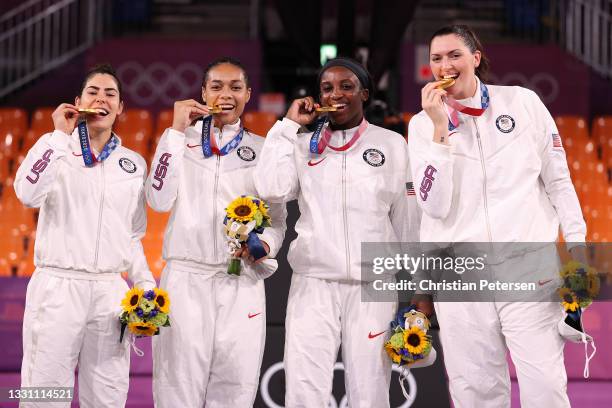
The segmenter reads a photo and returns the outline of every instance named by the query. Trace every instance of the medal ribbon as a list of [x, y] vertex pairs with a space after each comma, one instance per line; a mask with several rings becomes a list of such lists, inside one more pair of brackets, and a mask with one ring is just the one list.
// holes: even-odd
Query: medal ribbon
[[358, 129], [350, 140], [345, 144], [339, 147], [328, 145], [332, 135], [332, 131], [327, 127], [323, 133], [323, 137], [319, 140], [319, 137], [324, 126], [327, 123], [328, 117], [323, 117], [316, 122], [316, 127], [310, 141], [310, 152], [316, 154], [322, 154], [326, 147], [328, 147], [335, 151], [346, 151], [356, 142], [366, 129], [369, 123], [363, 118]]
[[79, 141], [81, 148], [83, 160], [86, 167], [93, 167], [97, 162], [101, 162], [110, 156], [113, 150], [115, 150], [119, 144], [118, 138], [113, 133], [109, 141], [105, 145], [97, 158], [93, 153], [90, 143], [86, 121], [81, 121], [78, 125], [78, 131]]
[[240, 129], [232, 139], [224, 146], [220, 150], [217, 146], [215, 141], [211, 136], [212, 115], [203, 119], [202, 132], [202, 150], [205, 158], [211, 157], [214, 154], [221, 156], [227, 155], [229, 153], [239, 145], [242, 139], [244, 132], [244, 128], [240, 126]]
[[481, 98], [481, 108], [476, 108], [468, 107], [458, 102], [450, 96], [444, 98], [449, 119], [448, 131], [451, 131], [459, 127], [458, 112], [472, 116], [481, 116], [489, 106], [489, 95], [487, 87], [484, 83], [480, 82]]
[[315, 129], [311, 137], [310, 144], [310, 152], [314, 154], [320, 154], [319, 148], [318, 143], [319, 145], [319, 138], [323, 128], [327, 123], [329, 118], [325, 115], [318, 119], [315, 123]]

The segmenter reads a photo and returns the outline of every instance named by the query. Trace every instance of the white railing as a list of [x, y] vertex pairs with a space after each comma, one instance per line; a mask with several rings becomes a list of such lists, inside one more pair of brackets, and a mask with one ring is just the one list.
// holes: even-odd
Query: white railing
[[29, 0], [0, 17], [0, 99], [48, 71], [58, 67], [89, 47], [102, 37], [105, 24], [109, 19], [112, 0]]
[[565, 18], [561, 20], [562, 25], [561, 32], [565, 32], [565, 46], [568, 51], [590, 66], [602, 75], [612, 79], [612, 0], [571, 0], [563, 2], [565, 10], [561, 10]]

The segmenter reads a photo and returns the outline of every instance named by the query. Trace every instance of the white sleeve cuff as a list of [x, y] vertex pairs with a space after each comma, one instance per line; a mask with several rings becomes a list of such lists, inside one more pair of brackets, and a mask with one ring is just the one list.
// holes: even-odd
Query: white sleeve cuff
[[277, 121], [271, 130], [270, 133], [274, 130], [281, 133], [285, 137], [294, 142], [297, 138], [297, 134], [301, 126], [301, 125], [285, 117], [281, 121]]
[[585, 240], [585, 236], [580, 234], [573, 234], [567, 237], [564, 237], [566, 243], [566, 247], [568, 251], [575, 247], [582, 246], [586, 246]]
[[185, 142], [185, 133], [176, 130], [171, 128], [169, 128], [166, 133], [168, 150], [174, 153], [179, 151], [184, 148]]
[[269, 247], [270, 251], [269, 251], [268, 255], [270, 258], [274, 258], [277, 254], [279, 248], [277, 248], [276, 242], [274, 238], [273, 233], [266, 228], [259, 236], [260, 240], [265, 242]]
[[55, 150], [66, 152], [69, 150], [70, 136], [62, 131], [58, 130], [54, 130], [48, 139], [48, 144]]
[[447, 145], [434, 142], [430, 141], [429, 149], [431, 153], [434, 160], [443, 160], [448, 161], [452, 159], [452, 152], [453, 150], [451, 145]]

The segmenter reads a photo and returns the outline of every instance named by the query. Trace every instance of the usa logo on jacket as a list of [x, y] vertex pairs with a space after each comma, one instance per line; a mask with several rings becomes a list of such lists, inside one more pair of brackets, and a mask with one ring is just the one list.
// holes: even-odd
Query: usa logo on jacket
[[120, 167], [125, 171], [129, 173], [134, 173], [136, 170], [136, 166], [134, 162], [127, 158], [120, 158], [119, 163]]
[[383, 153], [379, 150], [375, 149], [367, 149], [363, 154], [363, 159], [370, 165], [374, 167], [378, 167], [382, 166], [385, 162], [385, 157]]
[[247, 146], [242, 146], [237, 149], [237, 154], [240, 158], [241, 159], [245, 161], [252, 161], [256, 158], [256, 154], [254, 150], [251, 147]]
[[500, 115], [496, 120], [496, 125], [498, 129], [499, 130], [504, 133], [508, 133], [512, 131], [515, 127], [515, 121], [511, 116], [507, 115]]

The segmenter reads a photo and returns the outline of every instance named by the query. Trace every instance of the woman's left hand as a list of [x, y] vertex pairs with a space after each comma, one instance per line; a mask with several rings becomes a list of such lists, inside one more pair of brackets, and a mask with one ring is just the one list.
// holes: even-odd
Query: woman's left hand
[[572, 258], [572, 259], [585, 265], [588, 265], [588, 259], [586, 250], [586, 246], [582, 245], [578, 245], [570, 249], [570, 254]]
[[[236, 250], [234, 253], [234, 257], [240, 257], [250, 264], [257, 264], [263, 261], [269, 257], [265, 256], [257, 260], [254, 259], [250, 254], [247, 245], [243, 243], [240, 249]], [[262, 244], [267, 254], [270, 252], [269, 246], [265, 241], [261, 241]]]
[[425, 314], [430, 319], [434, 312], [434, 305], [433, 300], [431, 295], [423, 294], [415, 294], [412, 298], [410, 303], [416, 306], [417, 310]]

